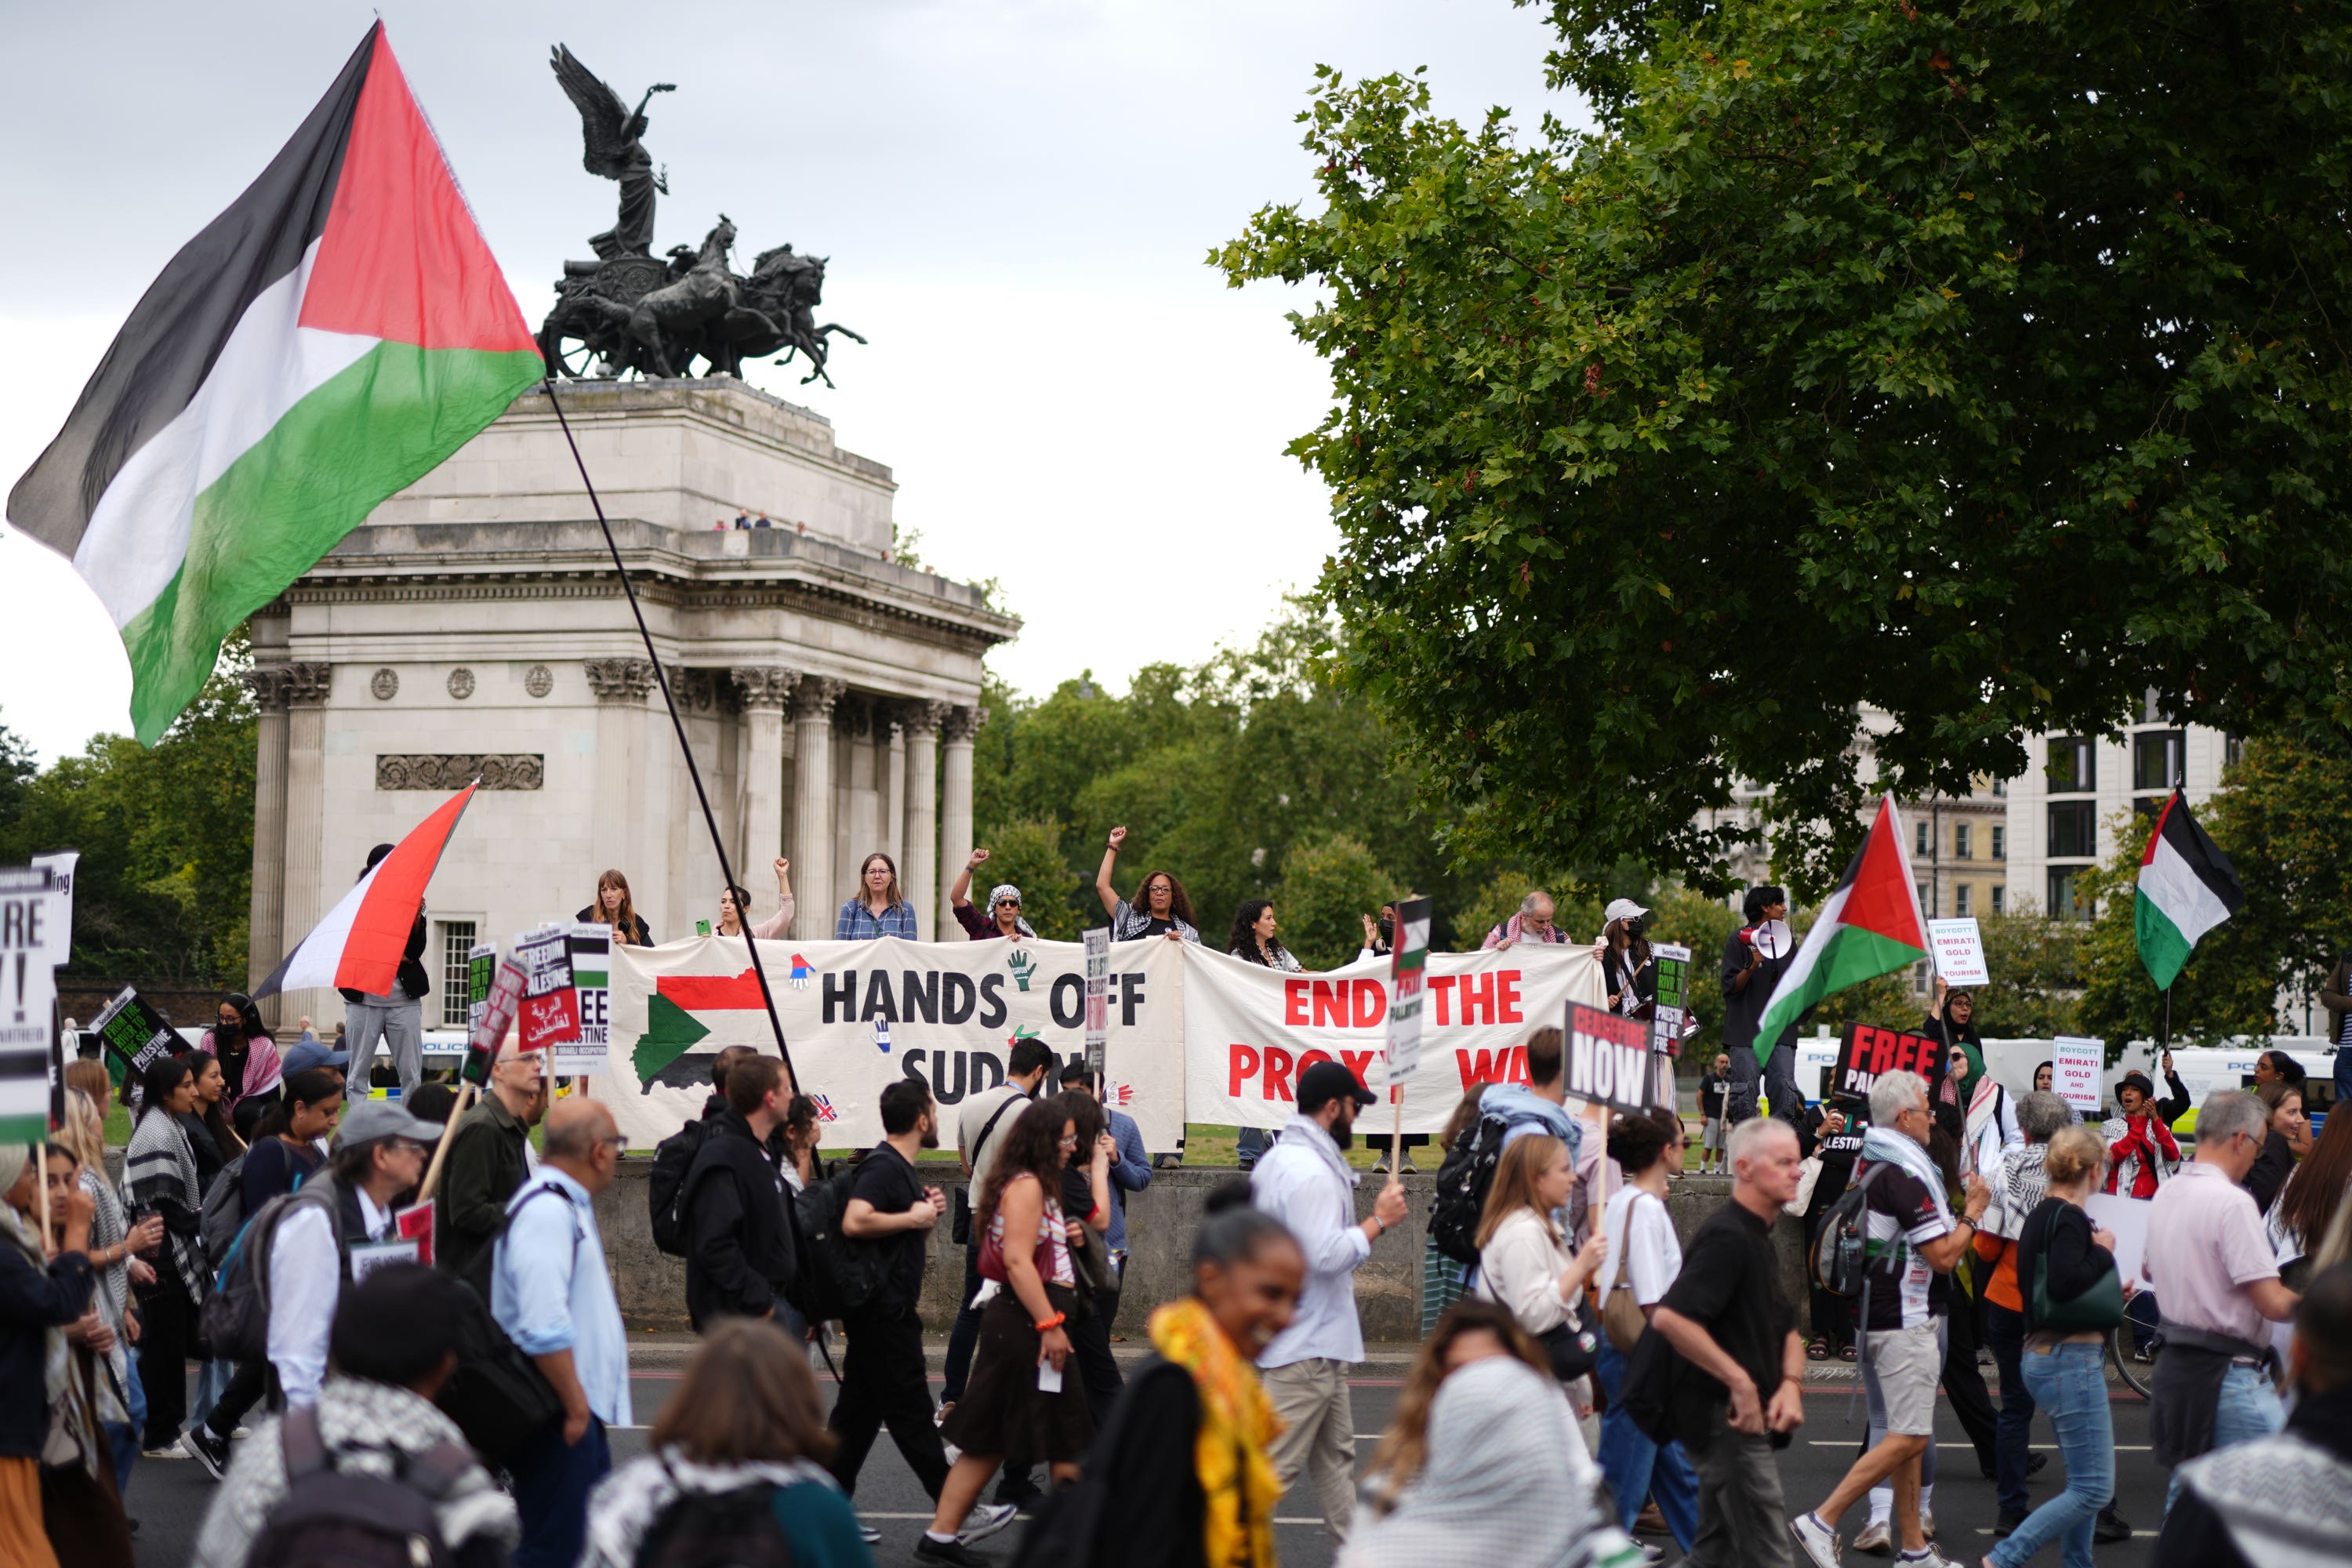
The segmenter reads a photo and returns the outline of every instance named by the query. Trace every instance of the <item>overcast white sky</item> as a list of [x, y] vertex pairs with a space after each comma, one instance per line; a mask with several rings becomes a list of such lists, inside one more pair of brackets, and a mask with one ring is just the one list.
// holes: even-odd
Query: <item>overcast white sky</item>
[[[836, 350], [835, 392], [770, 369], [751, 378], [832, 418], [842, 445], [895, 468], [900, 523], [921, 531], [932, 563], [956, 576], [998, 576], [1026, 630], [992, 666], [1021, 689], [1041, 693], [1086, 667], [1118, 686], [1144, 661], [1191, 660], [1250, 634], [1288, 590], [1313, 583], [1333, 538], [1321, 489], [1281, 449], [1321, 416], [1327, 384], [1282, 318], [1298, 299], [1276, 285], [1230, 291], [1202, 260], [1263, 203], [1311, 195], [1295, 116], [1318, 61], [1358, 75], [1427, 65], [1441, 110], [1465, 119], [1504, 103], [1525, 123], [1574, 106], [1542, 87], [1546, 28], [1506, 0], [845, 0], [831, 5], [383, 0], [389, 36], [529, 319], [543, 315], [560, 264], [613, 220], [615, 187], [583, 172], [578, 119], [544, 63], [559, 39], [632, 102], [652, 79], [678, 84], [655, 102], [647, 147], [670, 172], [655, 247], [697, 242], [721, 209], [738, 223], [742, 257], [783, 241], [831, 257], [824, 313], [871, 338]], [[166, 260], [256, 176], [325, 89], [374, 14], [366, 4], [301, 2], [0, 7], [0, 72], [17, 152], [1, 164], [0, 491], [49, 441], [123, 317]], [[0, 539], [0, 610], [16, 654], [0, 663], [0, 721], [52, 760], [101, 730], [127, 731], [128, 666], [97, 601], [57, 556], [13, 534]]]

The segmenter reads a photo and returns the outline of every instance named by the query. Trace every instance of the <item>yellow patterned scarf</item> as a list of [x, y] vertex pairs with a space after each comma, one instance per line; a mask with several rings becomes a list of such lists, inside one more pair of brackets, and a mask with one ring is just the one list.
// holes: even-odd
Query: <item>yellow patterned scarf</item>
[[1202, 1416], [1195, 1449], [1196, 1472], [1206, 1499], [1203, 1524], [1204, 1561], [1213, 1568], [1274, 1568], [1273, 1520], [1281, 1491], [1266, 1452], [1282, 1427], [1252, 1365], [1243, 1358], [1198, 1298], [1188, 1295], [1156, 1310], [1148, 1321], [1148, 1335], [1160, 1355], [1191, 1373], [1198, 1390]]

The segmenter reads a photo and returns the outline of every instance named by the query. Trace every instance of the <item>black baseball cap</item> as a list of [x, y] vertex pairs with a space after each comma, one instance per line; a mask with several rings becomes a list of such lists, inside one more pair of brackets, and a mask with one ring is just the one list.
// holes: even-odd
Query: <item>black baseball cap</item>
[[1337, 1061], [1327, 1060], [1314, 1064], [1298, 1077], [1295, 1101], [1300, 1113], [1310, 1115], [1328, 1103], [1343, 1096], [1352, 1096], [1359, 1109], [1375, 1104], [1375, 1097], [1347, 1067]]
[[2124, 1075], [2116, 1085], [2117, 1092], [2126, 1088], [2137, 1089], [2147, 1098], [2152, 1100], [2155, 1096], [2155, 1086], [2146, 1074], [2134, 1070]]

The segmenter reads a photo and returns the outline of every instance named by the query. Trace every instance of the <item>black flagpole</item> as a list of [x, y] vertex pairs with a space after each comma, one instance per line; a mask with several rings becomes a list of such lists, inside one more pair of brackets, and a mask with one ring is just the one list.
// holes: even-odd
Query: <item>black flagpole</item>
[[[718, 858], [723, 885], [731, 888], [738, 886], [680, 715], [621, 554], [550, 376], [542, 381], [574, 459], [614, 562], [649, 659], [652, 663]], [[767, 977], [748, 921], [738, 912], [767, 1016], [794, 1092], [802, 1092]]]

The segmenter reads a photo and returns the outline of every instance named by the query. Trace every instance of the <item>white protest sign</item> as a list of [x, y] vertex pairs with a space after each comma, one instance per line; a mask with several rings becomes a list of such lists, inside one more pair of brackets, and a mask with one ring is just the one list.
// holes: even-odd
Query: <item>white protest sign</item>
[[1990, 974], [1978, 922], [1973, 917], [1931, 920], [1927, 921], [1936, 973], [1951, 987], [1961, 988], [1990, 984]]
[[2148, 1218], [2154, 1202], [2117, 1194], [2092, 1193], [2083, 1205], [2095, 1226], [2106, 1229], [2115, 1237], [2114, 1255], [2119, 1279], [2147, 1289], [2140, 1271], [2145, 1250]]
[[1109, 928], [1091, 928], [1081, 934], [1085, 960], [1085, 1030], [1083, 1045], [1086, 1065], [1099, 1087], [1104, 1070], [1108, 1023]]
[[2052, 1042], [2053, 1089], [2070, 1107], [2085, 1113], [2095, 1112], [2101, 1107], [2105, 1051], [2103, 1039], [2057, 1037]]
[[0, 868], [0, 1141], [20, 1144], [40, 1142], [47, 1136], [53, 1063], [58, 1042], [52, 1023], [55, 985], [51, 935], [63, 912], [52, 871], [46, 867]]
[[1433, 900], [1426, 897], [1405, 901], [1396, 907], [1393, 937], [1387, 1068], [1391, 1085], [1401, 1085], [1412, 1078], [1420, 1065], [1428, 949]]

